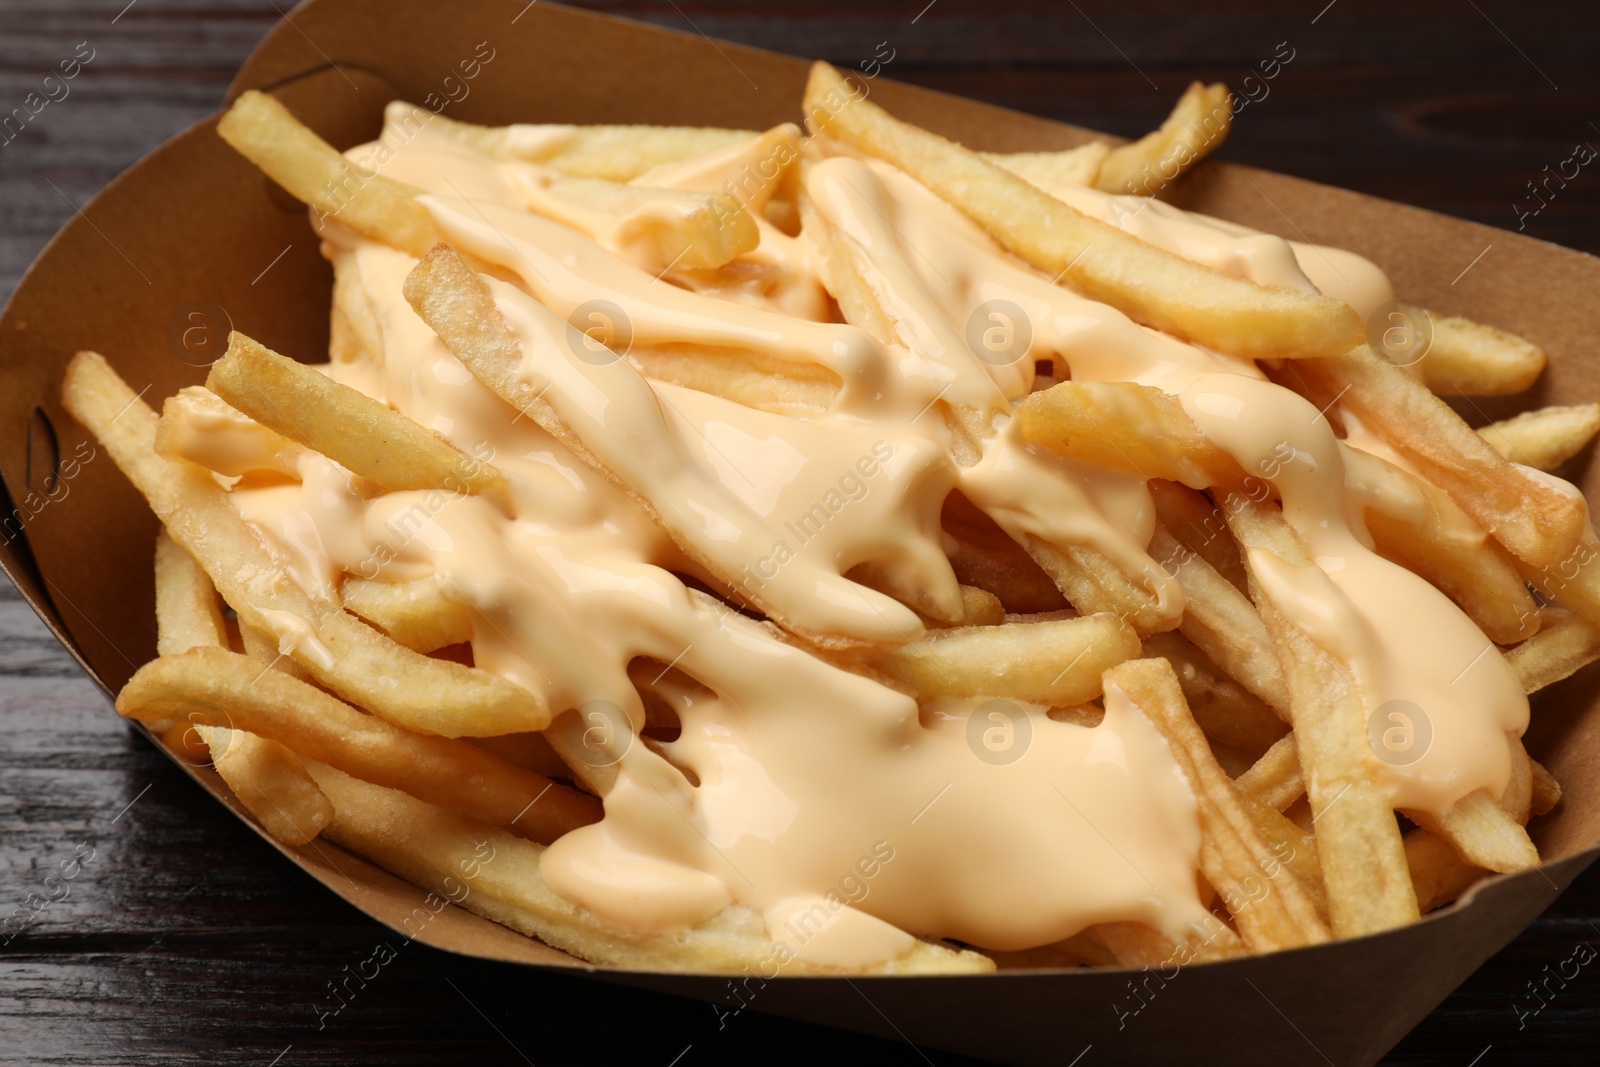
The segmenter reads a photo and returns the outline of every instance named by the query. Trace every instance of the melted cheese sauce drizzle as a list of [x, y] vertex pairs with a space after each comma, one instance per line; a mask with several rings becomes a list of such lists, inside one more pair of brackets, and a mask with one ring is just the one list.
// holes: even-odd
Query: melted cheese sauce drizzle
[[[1307, 569], [1255, 558], [1274, 603], [1353, 668], [1369, 701], [1412, 700], [1432, 716], [1433, 746], [1416, 765], [1379, 768], [1398, 805], [1440, 811], [1474, 788], [1503, 789], [1509, 768], [1504, 736], [1526, 726], [1526, 702], [1502, 658], [1442, 594], [1372, 553], [1360, 509], [1417, 515], [1415, 492], [1363, 456], [1377, 451], [1365, 438], [1341, 443], [1305, 401], [1266, 381], [1255, 367], [1146, 329], [1016, 262], [961, 215], [893, 168], [841, 154], [808, 160], [803, 179], [815, 210], [893, 322], [892, 339], [826, 320], [826, 251], [809, 229], [792, 238], [760, 218], [761, 246], [723, 270], [654, 277], [627, 259], [606, 218], [542, 218], [539, 167], [490, 161], [423, 127], [351, 153], [417, 188], [448, 241], [519, 279], [490, 282], [496, 303], [523, 344], [522, 380], [541, 389], [572, 432], [670, 525], [692, 526], [713, 573], [687, 555], [635, 499], [476, 381], [404, 301], [400, 289], [414, 259], [325, 224], [327, 246], [356, 274], [380, 348], [325, 369], [507, 473], [511, 510], [437, 490], [362, 498], [343, 469], [315, 453], [290, 456], [299, 480], [246, 478], [232, 495], [309, 587], [330, 591], [343, 573], [398, 582], [437, 573], [474, 617], [474, 662], [545, 696], [556, 709], [614, 708], [622, 737], [605, 749], [616, 773], [601, 822], [562, 837], [544, 854], [543, 873], [555, 890], [621, 928], [647, 933], [690, 926], [735, 903], [762, 911], [772, 935], [812, 962], [850, 967], [895, 957], [916, 933], [1002, 950], [1044, 945], [1101, 921], [1142, 921], [1169, 932], [1205, 918], [1195, 801], [1159, 734], [1113, 693], [1096, 728], [1050, 720], [1042, 707], [948, 699], [924, 704], [826, 662], [683, 581], [762, 594], [818, 628], [890, 644], [915, 639], [922, 624], [906, 606], [844, 577], [867, 563], [958, 615], [960, 594], [940, 547], [939, 507], [956, 487], [1016, 538], [1096, 547], [1149, 585], [1173, 620], [1182, 612], [1182, 592], [1146, 554], [1156, 518], [1143, 480], [1031, 449], [1008, 414], [1034, 386], [1036, 360], [1075, 380], [1136, 381], [1176, 393], [1205, 433], [1252, 471], [1284, 441], [1297, 457], [1270, 478], [1317, 564]], [[683, 345], [825, 367], [841, 382], [832, 407], [802, 419], [762, 413], [704, 393], [643, 380], [626, 362], [583, 358], [565, 319], [594, 299], [622, 309], [636, 345]], [[1060, 197], [1177, 253], [1260, 282], [1328, 291], [1363, 309], [1390, 298], [1382, 273], [1358, 256], [1289, 243], [1159, 205], [1067, 187]], [[194, 450], [234, 474], [267, 448], [252, 431], [194, 403], [182, 411]], [[718, 189], [751, 162], [750, 146], [733, 146], [696, 162], [657, 169], [637, 184], [689, 190]], [[655, 687], [676, 709], [682, 731], [671, 741], [642, 736], [647, 714], [626, 667], [639, 656], [675, 666]], [[974, 340], [973, 319], [1000, 305], [1018, 309], [1029, 333], [1000, 359]], [[958, 462], [957, 432], [977, 448]], [[1016, 745], [995, 757], [994, 730]]]

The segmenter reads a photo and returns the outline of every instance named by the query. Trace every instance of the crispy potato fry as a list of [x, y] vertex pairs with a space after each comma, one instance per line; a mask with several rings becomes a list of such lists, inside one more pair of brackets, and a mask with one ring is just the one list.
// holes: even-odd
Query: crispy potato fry
[[504, 477], [494, 466], [464, 453], [401, 414], [303, 364], [268, 349], [236, 330], [230, 335], [228, 352], [210, 368], [206, 385], [223, 400], [278, 433], [335, 460], [381, 492], [436, 489], [483, 496], [503, 503], [509, 494]]
[[1314, 833], [1301, 827], [1286, 815], [1252, 796], [1240, 791], [1242, 802], [1271, 848], [1274, 855], [1296, 878], [1316, 909], [1318, 916], [1326, 923], [1328, 919], [1327, 900]]
[[1421, 811], [1406, 811], [1407, 816], [1420, 827], [1430, 830], [1446, 840], [1470, 863], [1494, 871], [1511, 873], [1538, 865], [1539, 855], [1524, 828], [1487, 790], [1478, 790], [1462, 799], [1442, 819]]
[[1243, 793], [1282, 813], [1305, 794], [1305, 785], [1300, 766], [1298, 749], [1294, 734], [1288, 734], [1276, 741], [1251, 768], [1238, 777], [1237, 781]]
[[994, 626], [1005, 622], [1006, 611], [1000, 600], [996, 595], [978, 587], [963, 585], [961, 589], [965, 625], [974, 626]]
[[405, 132], [425, 127], [449, 136], [486, 156], [503, 160], [516, 160], [540, 164], [573, 175], [622, 182], [630, 181], [656, 166], [696, 157], [756, 138], [757, 132], [731, 129], [634, 125], [607, 125], [515, 124], [499, 127], [482, 126], [451, 120], [400, 100], [386, 105], [386, 123]]
[[1422, 381], [1429, 390], [1442, 396], [1495, 396], [1515, 394], [1528, 389], [1542, 372], [1547, 361], [1544, 351], [1526, 340], [1504, 331], [1460, 317], [1440, 315], [1404, 304], [1401, 313], [1414, 321], [1428, 320], [1431, 324], [1432, 341], [1421, 362]]
[[1282, 865], [1246, 807], [1232, 780], [1217, 764], [1200, 729], [1189, 712], [1175, 674], [1165, 660], [1130, 660], [1105, 672], [1104, 684], [1107, 702], [1118, 698], [1132, 702], [1162, 733], [1197, 799], [1202, 834], [1201, 871], [1221, 896], [1247, 945], [1254, 951], [1266, 951], [1326, 941], [1330, 936], [1310, 897], [1289, 869]]
[[117, 697], [118, 714], [140, 720], [186, 712], [209, 725], [230, 725], [281, 742], [302, 755], [329, 763], [364, 780], [413, 793], [425, 800], [544, 841], [601, 818], [596, 799], [565, 787], [460, 740], [414, 734], [374, 716], [365, 715], [314, 686], [273, 670], [264, 670], [249, 657], [217, 648], [200, 648], [175, 656], [163, 656], [139, 669]]
[[1583, 450], [1600, 432], [1600, 402], [1579, 405], [1551, 406], [1525, 412], [1480, 428], [1478, 433], [1498, 452], [1511, 461], [1546, 471], [1553, 470]]
[[919, 640], [871, 661], [871, 666], [924, 700], [939, 695], [1004, 697], [1054, 706], [1086, 703], [1100, 695], [1101, 675], [1107, 668], [1139, 654], [1139, 639], [1131, 627], [1115, 615], [1090, 615], [1079, 618], [1029, 623], [1006, 623], [996, 626], [970, 626], [931, 631]]
[[[197, 463], [229, 478], [267, 472], [291, 479], [299, 479], [299, 459], [307, 453], [305, 448], [250, 418], [204, 387], [192, 386], [183, 389], [163, 402], [163, 416], [158, 424], [155, 448], [163, 456]], [[208, 428], [203, 437], [190, 432], [197, 417]], [[219, 442], [225, 440], [228, 447], [218, 448]]]
[[1288, 730], [1287, 724], [1263, 702], [1227, 675], [1181, 632], [1165, 632], [1144, 638], [1142, 653], [1144, 657], [1165, 659], [1172, 665], [1193, 715], [1209, 739], [1238, 749], [1254, 762], [1267, 752]]
[[635, 344], [624, 357], [647, 378], [710, 393], [741, 404], [777, 414], [802, 417], [826, 411], [834, 402], [841, 386], [838, 376], [822, 366], [773, 359], [758, 353], [677, 344], [648, 346]]
[[[1375, 932], [1415, 921], [1419, 913], [1410, 882], [1398, 825], [1375, 775], [1365, 733], [1366, 715], [1354, 680], [1346, 669], [1288, 621], [1259, 589], [1252, 569], [1253, 596], [1282, 662], [1291, 697], [1291, 718], [1308, 793], [1315, 815], [1318, 852], [1328, 896], [1329, 917], [1335, 935], [1345, 937]], [[1248, 553], [1268, 552], [1293, 565], [1311, 565], [1304, 548], [1275, 505], [1254, 502], [1241, 494], [1231, 494], [1225, 509], [1234, 532]]]
[[1057, 611], [1067, 607], [1067, 601], [1051, 578], [1027, 552], [957, 491], [946, 499], [942, 519], [946, 535], [946, 553], [958, 578], [963, 584], [985, 589], [997, 597], [1008, 612], [1030, 614]]
[[986, 228], [1007, 249], [1053, 277], [1063, 277], [1084, 294], [1118, 308], [1138, 322], [1230, 354], [1251, 358], [1336, 355], [1361, 342], [1361, 325], [1357, 315], [1343, 302], [1298, 291], [1264, 287], [1202, 267], [1124, 234], [1113, 227], [1086, 217], [1010, 172], [937, 135], [900, 122], [853, 90], [832, 66], [814, 64], [803, 105], [814, 130], [901, 168]]
[[639, 266], [657, 275], [676, 265], [688, 269], [715, 269], [756, 248], [762, 238], [755, 219], [738, 200], [725, 193], [644, 187], [593, 178], [569, 176], [543, 167], [502, 167], [502, 176], [527, 210], [560, 222], [615, 250]]
[[[282, 744], [243, 729], [229, 717], [222, 723], [198, 721], [190, 708], [182, 708], [179, 721], [188, 722], [210, 751], [214, 767], [240, 802], [272, 837], [292, 846], [302, 845], [316, 838], [333, 819], [333, 808], [293, 752]], [[158, 653], [163, 656], [176, 655], [198, 648], [220, 648], [226, 632], [215, 588], [199, 564], [163, 531], [157, 538], [155, 560], [156, 611], [158, 627]]]
[[1506, 658], [1530, 695], [1571, 675], [1600, 658], [1600, 626], [1581, 616], [1546, 608], [1543, 626], [1535, 636], [1505, 652]]
[[1462, 858], [1450, 843], [1437, 834], [1425, 829], [1419, 829], [1406, 834], [1404, 844], [1408, 866], [1422, 913], [1430, 912], [1455, 900], [1469, 887], [1490, 873]]
[[1247, 591], [1247, 579], [1241, 553], [1221, 513], [1207, 496], [1179, 483], [1163, 479], [1151, 479], [1149, 486], [1159, 519], [1172, 535], [1198, 554], [1242, 592]]
[[1335, 402], [1359, 416], [1364, 424], [1414, 465], [1424, 478], [1443, 489], [1470, 515], [1521, 560], [1535, 566], [1556, 566], [1577, 548], [1585, 520], [1585, 504], [1512, 465], [1469, 428], [1454, 411], [1420, 384], [1363, 346], [1344, 355], [1324, 359], [1296, 361], [1285, 370], [1288, 381], [1305, 385], [1313, 402], [1322, 408]]
[[154, 452], [157, 417], [96, 353], [84, 352], [70, 361], [63, 384], [63, 403], [67, 411], [99, 439], [122, 472], [142, 492], [175, 541], [194, 555], [243, 622], [275, 634], [284, 648], [323, 685], [392, 722], [424, 733], [490, 735], [544, 728], [551, 712], [538, 696], [487, 672], [423, 656], [403, 648], [334, 604], [320, 604], [296, 584], [253, 527], [243, 519], [211, 476], [195, 466], [170, 461]]
[[445, 579], [435, 576], [404, 582], [384, 582], [347, 575], [339, 591], [345, 609], [378, 627], [398, 643], [417, 652], [430, 653], [450, 645], [469, 643], [474, 635], [471, 611], [456, 597]]
[[1024, 547], [1032, 558], [1076, 609], [1083, 614], [1113, 614], [1124, 619], [1142, 636], [1169, 630], [1179, 624], [1181, 613], [1180, 606], [1174, 598], [1163, 602], [1148, 576], [1136, 577], [1127, 573], [1117, 562], [1094, 546], [1075, 544], [1053, 544], [1029, 536]]
[[1169, 116], [1158, 129], [1133, 142], [1112, 149], [1101, 165], [1094, 186], [1106, 192], [1152, 196], [1173, 182], [1194, 164], [1221, 145], [1229, 132], [1233, 110], [1230, 94], [1225, 84], [1192, 82], [1185, 91]]
[[1075, 148], [1053, 152], [979, 153], [988, 161], [1004, 168], [1046, 191], [1057, 185], [1094, 186], [1103, 162], [1111, 151], [1110, 146], [1100, 141], [1091, 141]]
[[414, 199], [415, 189], [356, 166], [292, 115], [278, 100], [266, 94], [252, 89], [242, 94], [218, 123], [217, 132], [226, 142], [290, 193], [324, 217], [330, 217], [368, 237], [420, 257], [439, 240], [438, 231], [425, 208]]
[[[313, 763], [311, 770], [334, 803], [336, 815], [327, 837], [415, 884], [437, 892], [469, 910], [591, 962], [630, 969], [689, 969], [727, 973], [772, 966], [775, 948], [758, 913], [734, 907], [686, 932], [641, 938], [606, 925], [549, 890], [539, 871], [543, 846], [390, 789], [360, 781], [333, 768]], [[980, 973], [994, 970], [992, 961], [978, 953], [918, 940], [906, 953], [874, 969], [879, 973]], [[825, 973], [829, 970], [795, 960], [784, 965], [785, 973]]]
[[1219, 667], [1250, 692], [1286, 718], [1290, 700], [1281, 665], [1273, 651], [1265, 626], [1251, 601], [1199, 555], [1177, 541], [1164, 527], [1158, 523], [1148, 549], [1153, 559], [1175, 575], [1184, 593], [1186, 608], [1179, 629]]
[[1532, 761], [1522, 744], [1520, 737], [1513, 733], [1508, 733], [1507, 737], [1512, 763], [1512, 774], [1507, 786], [1499, 801], [1500, 805], [1519, 825], [1526, 826], [1531, 814], [1533, 787]]
[[1530, 759], [1531, 781], [1530, 812], [1531, 816], [1541, 816], [1549, 813], [1559, 804], [1562, 794], [1561, 786], [1555, 777], [1539, 761]]
[[1248, 949], [1236, 932], [1214, 916], [1207, 918], [1204, 929], [1189, 927], [1181, 938], [1174, 939], [1146, 925], [1130, 922], [1103, 923], [1089, 928], [1084, 935], [1112, 956], [1119, 966], [1159, 971], [1198, 962], [1228, 958], [1244, 954]]
[[1515, 559], [1498, 542], [1486, 536], [1482, 528], [1445, 492], [1424, 479], [1413, 477], [1379, 457], [1346, 448], [1346, 459], [1381, 468], [1416, 491], [1421, 501], [1421, 521], [1398, 518], [1379, 508], [1366, 508], [1365, 523], [1379, 553], [1419, 575], [1452, 599], [1494, 643], [1509, 644], [1533, 635], [1539, 624], [1536, 604], [1518, 570]]
[[1018, 407], [1017, 416], [1027, 440], [1075, 459], [1137, 474], [1147, 479], [1162, 478], [1198, 488], [1242, 485], [1246, 476], [1238, 462], [1201, 433], [1177, 397], [1157, 389], [1128, 382], [1086, 382], [1068, 381], [1031, 395]]

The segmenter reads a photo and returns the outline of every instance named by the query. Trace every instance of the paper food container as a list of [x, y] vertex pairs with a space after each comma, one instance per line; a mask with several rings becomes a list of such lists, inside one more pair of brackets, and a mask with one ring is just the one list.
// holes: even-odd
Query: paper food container
[[[290, 355], [325, 353], [331, 278], [302, 208], [218, 139], [210, 119], [162, 146], [115, 181], [58, 235], [28, 273], [0, 319], [0, 472], [13, 509], [0, 559], [31, 605], [109, 694], [155, 653], [151, 559], [156, 522], [144, 502], [59, 405], [65, 363], [78, 349], [98, 349], [149, 400], [201, 381], [233, 326]], [[1487, 880], [1456, 905], [1392, 933], [1266, 956], [1187, 967], [1164, 980], [1121, 971], [1033, 970], [963, 977], [781, 978], [762, 986], [751, 1008], [1014, 1064], [1067, 1062], [1087, 1045], [1128, 1061], [1372, 1064], [1478, 966], [1517, 935], [1595, 858], [1600, 834], [1600, 706], [1592, 680], [1575, 679], [1539, 696], [1526, 745], [1564, 784], [1565, 800], [1531, 829], [1546, 862], [1535, 871]], [[275, 27], [244, 66], [229, 94], [266, 88], [340, 148], [376, 137], [386, 101], [449, 98], [448, 115], [471, 122], [630, 122], [761, 127], [799, 118], [805, 61], [539, 3], [436, 4], [427, 0], [312, 0]], [[1350, 248], [1383, 265], [1404, 297], [1445, 313], [1464, 313], [1531, 338], [1552, 356], [1538, 402], [1591, 400], [1600, 362], [1593, 343], [1600, 260], [1502, 231], [1266, 172], [1209, 161], [1176, 192], [1180, 204], [1285, 236]], [[422, 927], [421, 941], [452, 952], [544, 968], [570, 968], [636, 986], [733, 1004], [725, 976], [622, 972], [593, 967], [464, 911], [448, 908]], [[896, 114], [984, 150], [1048, 149], [1081, 144], [1089, 132], [876, 78], [874, 97]], [[424, 892], [322, 842], [318, 851], [279, 850], [335, 893], [397, 932]], [[213, 772], [185, 766], [199, 783], [249, 821]], [[468, 79], [459, 64], [486, 43], [494, 55]], [[1600, 474], [1588, 473], [1582, 487], [1600, 495]]]

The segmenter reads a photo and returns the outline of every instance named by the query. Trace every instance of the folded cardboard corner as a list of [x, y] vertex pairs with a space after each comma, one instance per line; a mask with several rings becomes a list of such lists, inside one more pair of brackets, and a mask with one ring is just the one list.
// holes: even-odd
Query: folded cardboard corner
[[[39, 614], [109, 694], [154, 653], [150, 556], [156, 524], [140, 497], [59, 405], [60, 374], [74, 351], [97, 349], [148, 399], [200, 381], [233, 327], [307, 360], [325, 353], [331, 275], [301, 208], [215, 137], [213, 118], [177, 136], [113, 182], [54, 240], [30, 270], [0, 317], [0, 477], [13, 507], [0, 562]], [[1403, 930], [1324, 946], [1188, 968], [1134, 1003], [1125, 972], [1038, 970], [963, 977], [783, 978], [764, 984], [752, 1008], [1017, 1064], [1056, 1062], [1088, 1044], [1128, 1059], [1259, 1064], [1311, 1061], [1372, 1064], [1473, 970], [1532, 921], [1595, 857], [1600, 835], [1600, 700], [1587, 674], [1540, 694], [1527, 745], [1565, 785], [1563, 804], [1531, 829], [1547, 861], [1539, 870], [1487, 880], [1459, 903]], [[633, 122], [756, 127], [798, 118], [804, 61], [546, 4], [483, 2], [460, 6], [420, 0], [310, 0], [263, 40], [229, 90], [268, 89], [337, 146], [375, 137], [384, 104], [397, 95], [470, 122]], [[1600, 289], [1600, 259], [1500, 231], [1266, 172], [1208, 161], [1178, 194], [1183, 205], [1276, 233], [1291, 219], [1295, 237], [1360, 251], [1390, 271], [1400, 294], [1444, 313], [1466, 313], [1531, 337], [1552, 355], [1540, 400], [1590, 400], [1600, 375], [1587, 296]], [[726, 977], [597, 969], [452, 906], [333, 846], [279, 850], [337, 894], [403, 936], [466, 955], [543, 967], [579, 968], [606, 979], [710, 1001], [726, 997]], [[875, 98], [907, 118], [978, 147], [1001, 150], [1074, 146], [1092, 133], [877, 78]], [[250, 822], [213, 772], [187, 767], [199, 784]], [[1600, 473], [1578, 478], [1587, 493], [1600, 492]]]

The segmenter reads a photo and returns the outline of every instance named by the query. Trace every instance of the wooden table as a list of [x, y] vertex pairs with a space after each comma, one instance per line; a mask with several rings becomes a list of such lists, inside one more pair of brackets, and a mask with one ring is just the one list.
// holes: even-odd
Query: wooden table
[[[0, 951], [0, 1062], [257, 1064], [486, 1062], [696, 1064], [806, 1059], [906, 1064], [959, 1062], [939, 1053], [744, 1013], [721, 1028], [707, 1005], [448, 957], [414, 944], [322, 1028], [314, 1008], [343, 967], [361, 962], [387, 933], [301, 875], [131, 733], [9, 588], [0, 596], [0, 913], [10, 913], [62, 860], [94, 850], [66, 897]], [[1513, 229], [1534, 205], [1526, 184], [1567, 158], [1577, 141], [1600, 141], [1600, 10], [1589, 5], [1497, 0], [1174, 3], [911, 0], [893, 3], [672, 0], [588, 4], [661, 24], [853, 65], [885, 42], [895, 51], [887, 75], [1128, 135], [1154, 125], [1190, 78], [1240, 80], [1273, 55], [1295, 54], [1241, 118], [1222, 155]], [[76, 0], [47, 6], [0, 3], [0, 116], [19, 104], [62, 59], [94, 52], [65, 97], [51, 103], [0, 150], [0, 295], [9, 294], [21, 272], [72, 211], [145, 151], [217, 107], [233, 70], [279, 15], [280, 0]], [[1600, 869], [1585, 876], [1537, 923], [1480, 971], [1395, 1050], [1388, 1062], [1458, 1064], [1591, 1060], [1600, 1035], [1600, 972], [1587, 968], [1535, 1017], [1517, 1018], [1529, 982], [1600, 932]], [[1586, 169], [1524, 223], [1532, 235], [1600, 253], [1600, 173]]]

